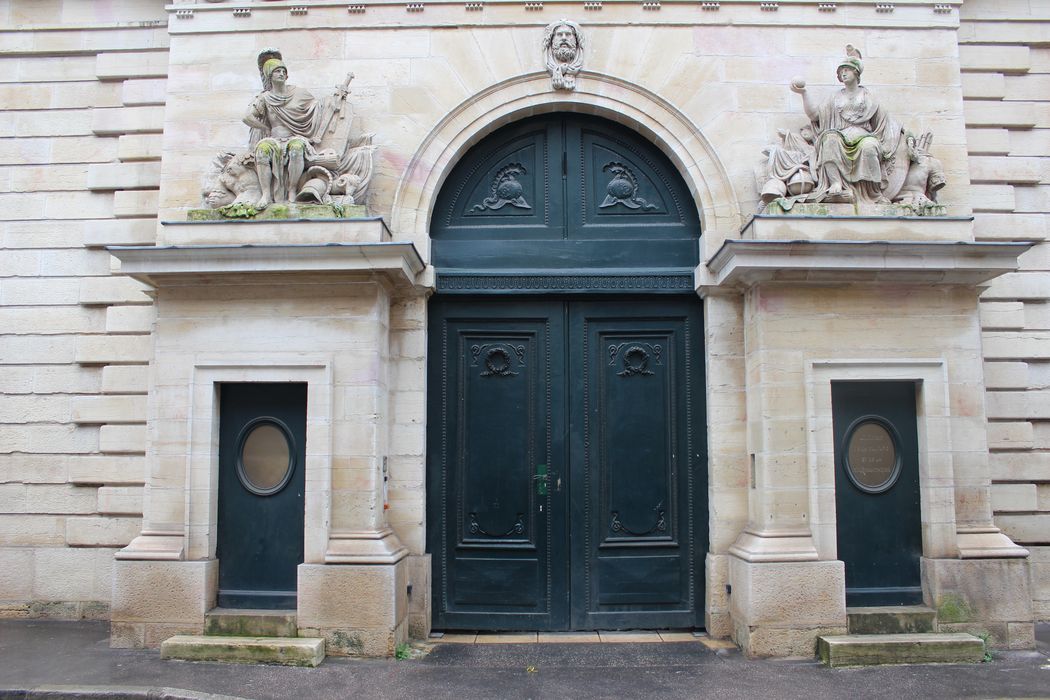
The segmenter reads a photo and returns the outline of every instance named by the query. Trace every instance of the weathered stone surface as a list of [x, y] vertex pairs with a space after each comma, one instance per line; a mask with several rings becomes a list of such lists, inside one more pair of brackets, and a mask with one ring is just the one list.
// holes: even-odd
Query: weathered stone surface
[[287, 220], [310, 219], [349, 219], [367, 217], [367, 208], [363, 205], [342, 205], [289, 203], [272, 205], [261, 211], [251, 216], [231, 216], [218, 209], [190, 209], [187, 213], [187, 219], [191, 221], [228, 221], [241, 219], [248, 220]]
[[205, 635], [212, 636], [261, 637], [297, 637], [296, 613], [278, 610], [237, 610], [221, 608], [214, 608], [205, 615]]
[[79, 424], [113, 424], [144, 423], [146, 418], [146, 396], [84, 396], [75, 398], [72, 408], [72, 421]]
[[427, 639], [430, 635], [432, 614], [431, 607], [432, 603], [431, 592], [431, 554], [409, 556], [406, 560], [408, 567], [408, 580], [412, 588], [408, 598], [408, 636], [413, 639]]
[[98, 488], [98, 512], [103, 514], [116, 515], [141, 515], [143, 507], [143, 487], [106, 487]]
[[183, 623], [197, 625], [199, 630], [203, 630], [205, 612], [214, 607], [218, 568], [217, 560], [192, 562], [184, 561], [153, 561], [117, 560], [114, 567], [112, 610], [111, 620], [116, 623]]
[[141, 530], [141, 518], [95, 517], [71, 517], [66, 520], [66, 540], [71, 546], [90, 547], [119, 547], [127, 545]]
[[1032, 622], [1031, 592], [1027, 559], [931, 559], [923, 557], [921, 561], [923, 584], [938, 615], [938, 624], [972, 622]]
[[146, 286], [139, 282], [127, 277], [118, 277], [106, 277], [86, 278], [80, 281], [79, 300], [81, 304], [90, 305], [102, 305], [126, 303], [136, 303], [141, 304], [150, 303], [151, 299], [144, 293]]
[[102, 394], [146, 394], [148, 387], [148, 365], [113, 365], [102, 368]]
[[165, 640], [160, 646], [161, 658], [183, 660], [234, 663], [249, 663], [313, 667], [318, 666], [324, 658], [325, 641], [321, 638], [202, 636], [178, 635]]
[[985, 651], [983, 640], [972, 635], [961, 633], [944, 634], [934, 633], [913, 634], [821, 636], [818, 643], [819, 655], [824, 664], [833, 667], [892, 664], [929, 663], [977, 663], [983, 660]]
[[921, 633], [935, 631], [936, 612], [924, 606], [884, 606], [886, 607], [847, 608], [849, 635], [876, 635]]
[[407, 561], [403, 559], [392, 565], [299, 565], [298, 622], [300, 635], [320, 635], [328, 639], [328, 653], [334, 655], [391, 656], [399, 642], [405, 641], [408, 627]]
[[106, 220], [90, 221], [85, 223], [83, 242], [86, 247], [99, 247], [111, 245], [152, 245], [156, 238], [156, 221], [152, 219], [125, 219], [123, 220]]

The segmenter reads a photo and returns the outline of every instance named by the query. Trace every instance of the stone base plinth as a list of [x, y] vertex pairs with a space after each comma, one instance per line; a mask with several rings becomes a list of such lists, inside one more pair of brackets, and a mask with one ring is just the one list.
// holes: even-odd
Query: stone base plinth
[[[324, 218], [295, 217], [262, 219], [232, 219], [220, 217], [202, 218], [186, 221], [162, 221], [157, 241], [158, 246], [280, 246], [295, 245], [320, 246], [336, 243], [374, 243], [391, 241], [391, 234], [383, 220], [377, 217], [342, 218], [333, 216]], [[204, 213], [213, 213], [213, 210], [198, 210]]]
[[884, 203], [880, 204], [860, 203], [793, 203], [784, 199], [777, 199], [768, 204], [764, 213], [768, 215], [810, 216], [823, 216], [827, 217], [844, 216], [912, 217], [920, 216], [927, 217], [945, 217], [948, 209], [943, 205], [931, 204], [924, 205], [900, 203]]
[[298, 617], [299, 635], [324, 637], [326, 641], [326, 654], [337, 656], [393, 656], [398, 644], [406, 641], [408, 629], [408, 563], [405, 558], [391, 564], [329, 565], [303, 564], [298, 567]]
[[733, 624], [730, 607], [730, 597], [727, 592], [727, 585], [729, 581], [729, 555], [722, 554], [718, 555], [709, 553], [706, 557], [705, 568], [706, 581], [705, 592], [705, 629], [712, 638], [727, 638], [732, 636]]
[[777, 562], [748, 562], [736, 556], [729, 556], [730, 600], [734, 641], [751, 657], [793, 656], [812, 657], [816, 654], [818, 636], [847, 634], [844, 568], [842, 561]]
[[206, 208], [192, 209], [187, 212], [187, 219], [191, 221], [215, 221], [240, 219], [245, 220], [276, 220], [354, 218], [368, 217], [365, 205], [342, 205], [307, 203], [288, 203], [286, 204], [274, 204], [260, 211], [248, 206], [238, 206], [215, 209]]
[[218, 560], [198, 561], [150, 561], [117, 559], [114, 563], [111, 614], [111, 646], [115, 648], [157, 648], [166, 638], [179, 634], [201, 634], [204, 629], [206, 612], [215, 606], [218, 578]]
[[407, 556], [408, 573], [411, 590], [408, 599], [409, 606], [408, 615], [408, 635], [413, 639], [428, 639], [431, 629], [432, 612], [431, 587], [431, 554], [426, 554]]
[[928, 605], [936, 610], [939, 630], [943, 632], [965, 632], [981, 636], [987, 635], [989, 645], [995, 648], [1030, 649], [1035, 646], [1032, 601], [1029, 576], [1029, 563], [1027, 559], [935, 559], [923, 558], [921, 562], [924, 594]]

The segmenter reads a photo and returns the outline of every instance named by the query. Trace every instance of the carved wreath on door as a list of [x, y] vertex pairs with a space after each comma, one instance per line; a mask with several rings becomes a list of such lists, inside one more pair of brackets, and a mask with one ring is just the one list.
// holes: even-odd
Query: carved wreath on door
[[519, 367], [525, 365], [525, 345], [519, 345], [515, 346], [507, 343], [497, 343], [493, 344], [476, 344], [470, 347], [472, 357], [471, 366], [477, 367], [480, 360], [486, 369], [479, 376], [486, 377], [516, 377], [518, 373], [512, 370], [516, 358]]
[[661, 364], [662, 346], [658, 344], [642, 343], [625, 343], [608, 346], [609, 360], [609, 365], [615, 365], [617, 358], [621, 359], [623, 370], [617, 373], [619, 377], [642, 376], [651, 376], [655, 373], [649, 369], [651, 359], [657, 365]]

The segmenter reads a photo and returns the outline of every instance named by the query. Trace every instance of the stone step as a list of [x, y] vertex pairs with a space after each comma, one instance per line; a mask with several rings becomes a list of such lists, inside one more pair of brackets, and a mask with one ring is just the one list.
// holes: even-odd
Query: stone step
[[905, 634], [824, 636], [818, 638], [818, 655], [826, 665], [833, 667], [890, 664], [941, 663], [975, 663], [983, 660], [985, 651], [984, 642], [975, 636], [963, 633], [915, 633]]
[[849, 607], [847, 611], [849, 634], [899, 634], [933, 632], [936, 628], [936, 612], [924, 605], [909, 606]]
[[294, 666], [317, 667], [325, 657], [324, 638], [286, 637], [253, 637], [177, 635], [162, 642], [160, 652], [162, 659], [175, 659], [193, 661], [270, 664]]
[[274, 637], [296, 637], [298, 633], [296, 612], [287, 610], [271, 610], [215, 608], [205, 614], [205, 634], [215, 636]]

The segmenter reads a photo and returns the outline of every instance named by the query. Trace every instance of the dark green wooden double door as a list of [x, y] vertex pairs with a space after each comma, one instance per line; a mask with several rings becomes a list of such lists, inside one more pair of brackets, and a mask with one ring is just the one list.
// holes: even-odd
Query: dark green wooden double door
[[701, 626], [706, 528], [702, 338], [698, 299], [664, 297], [649, 301], [514, 300], [435, 300], [431, 305], [428, 429], [429, 548], [433, 556], [435, 627], [445, 629], [571, 630]]

